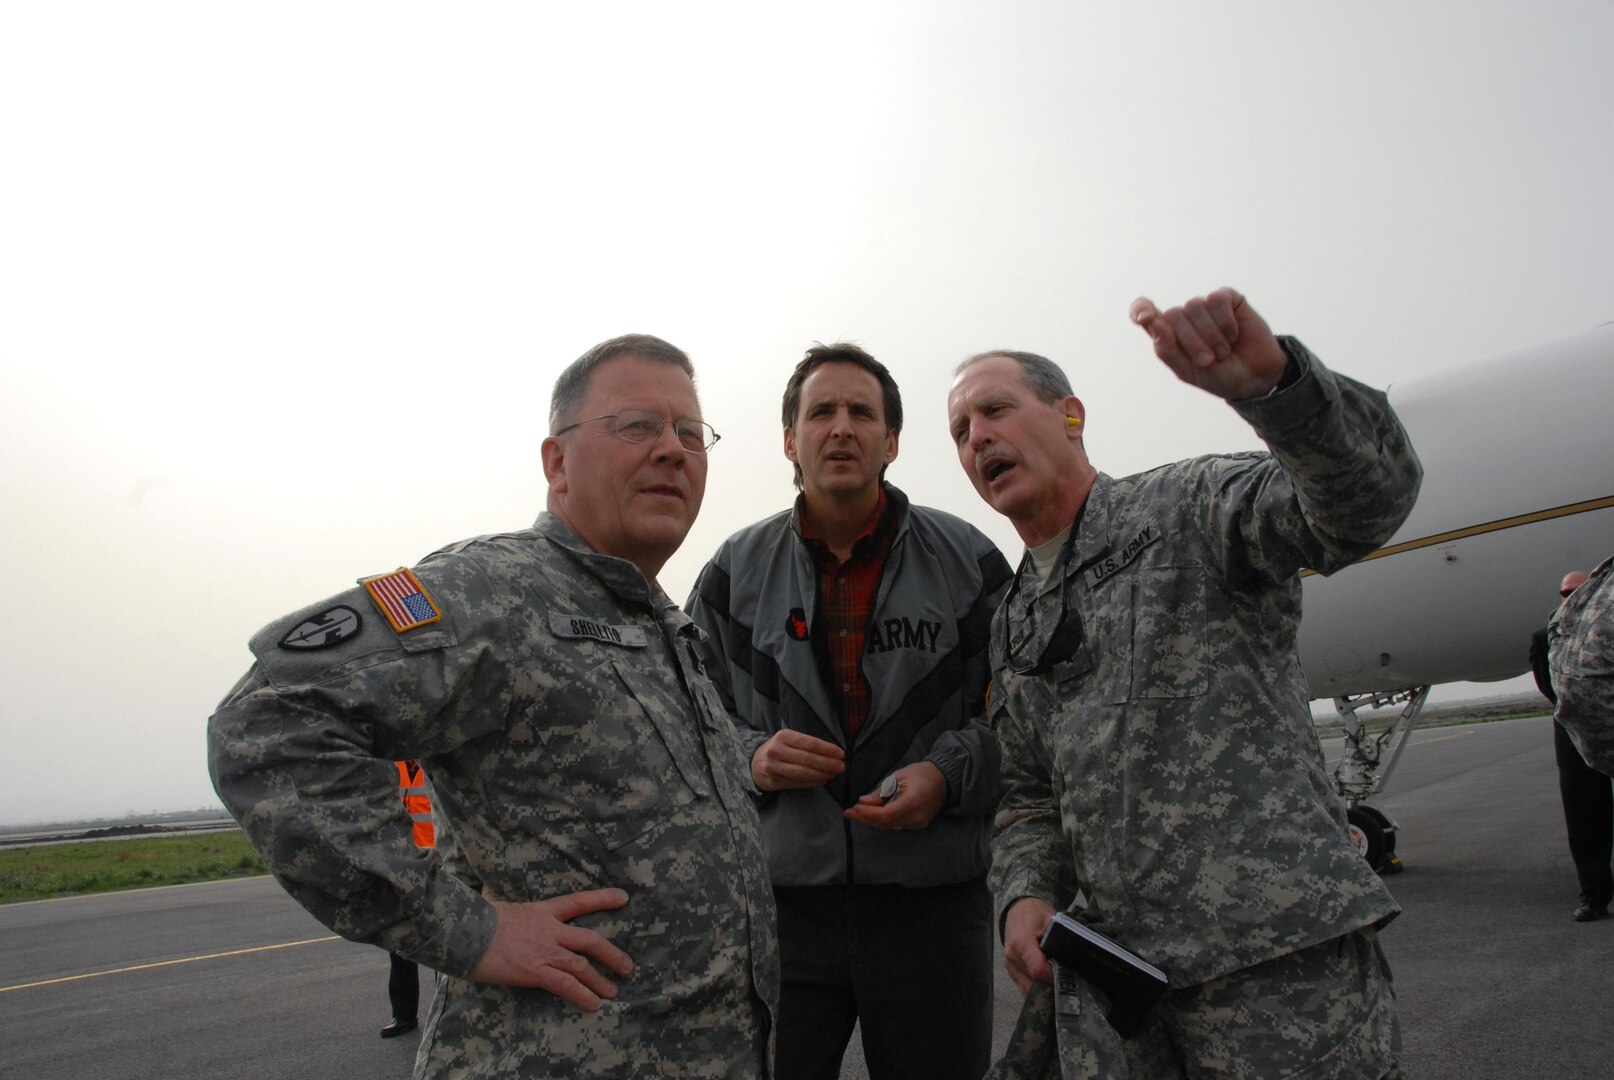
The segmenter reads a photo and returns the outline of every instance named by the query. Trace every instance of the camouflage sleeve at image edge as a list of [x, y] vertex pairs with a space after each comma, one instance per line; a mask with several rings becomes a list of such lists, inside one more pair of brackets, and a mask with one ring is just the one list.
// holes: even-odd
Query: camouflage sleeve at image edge
[[1550, 624], [1548, 632], [1551, 680], [1558, 696], [1555, 718], [1565, 728], [1589, 765], [1614, 776], [1614, 558], [1601, 564], [1587, 581], [1566, 600]]

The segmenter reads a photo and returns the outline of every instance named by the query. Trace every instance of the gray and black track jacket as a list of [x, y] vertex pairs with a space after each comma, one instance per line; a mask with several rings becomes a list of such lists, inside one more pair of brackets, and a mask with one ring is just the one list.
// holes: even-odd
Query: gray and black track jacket
[[[862, 668], [872, 691], [869, 713], [851, 747], [847, 745], [807, 628], [817, 617], [819, 570], [799, 531], [800, 505], [742, 530], [723, 543], [697, 580], [686, 610], [709, 637], [704, 646], [708, 672], [734, 719], [747, 759], [774, 733], [787, 726], [844, 747], [847, 770], [822, 788], [764, 793], [758, 800], [773, 885], [884, 884], [932, 886], [972, 880], [987, 871], [990, 824], [1001, 792], [998, 739], [983, 718], [989, 679], [989, 633], [992, 616], [1012, 575], [1006, 560], [988, 538], [958, 517], [911, 503], [899, 490], [885, 486], [897, 523], [866, 637]], [[922, 760], [934, 762], [946, 779], [949, 791], [943, 809], [925, 830], [901, 832], [875, 830], [846, 821], [841, 813], [894, 769]]]

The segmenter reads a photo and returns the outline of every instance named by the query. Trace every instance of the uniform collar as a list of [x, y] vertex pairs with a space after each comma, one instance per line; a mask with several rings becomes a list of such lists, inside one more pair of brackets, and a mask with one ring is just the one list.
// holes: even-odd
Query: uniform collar
[[1064, 570], [1066, 575], [1078, 572], [1113, 549], [1114, 495], [1114, 480], [1100, 471], [1096, 476], [1093, 484], [1076, 519], [1071, 546]]
[[650, 608], [667, 631], [683, 634], [694, 628], [692, 622], [655, 581], [647, 579], [637, 565], [627, 560], [595, 551], [560, 517], [546, 510], [540, 513], [534, 525], [534, 531], [541, 537], [565, 551], [614, 596], [626, 603]]
[[1090, 651], [1084, 647], [1085, 632], [1074, 591], [1084, 587], [1080, 576], [1085, 567], [1104, 556], [1113, 548], [1113, 479], [1099, 472], [1073, 524], [1061, 568], [1044, 580], [1036, 573], [1028, 553], [1024, 554], [991, 639], [991, 661], [994, 671], [1006, 667], [1020, 674], [1040, 674], [1057, 670], [1066, 677], [1091, 667]]

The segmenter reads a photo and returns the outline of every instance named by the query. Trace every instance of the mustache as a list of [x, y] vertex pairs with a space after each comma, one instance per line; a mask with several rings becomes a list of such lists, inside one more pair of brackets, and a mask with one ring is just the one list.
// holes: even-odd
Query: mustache
[[1009, 458], [1008, 453], [997, 446], [990, 446], [975, 456], [974, 467], [977, 473], [982, 473], [989, 462], [998, 458]]

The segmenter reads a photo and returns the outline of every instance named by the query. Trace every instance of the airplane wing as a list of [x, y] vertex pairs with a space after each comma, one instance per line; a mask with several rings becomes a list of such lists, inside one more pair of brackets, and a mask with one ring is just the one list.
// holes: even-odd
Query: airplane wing
[[[1590, 569], [1614, 551], [1614, 330], [1610, 324], [1543, 346], [1390, 387], [1389, 395], [1426, 470], [1418, 505], [1390, 542], [1372, 556], [1330, 577], [1306, 575], [1298, 652], [1313, 698], [1332, 698], [1346, 721], [1347, 747], [1335, 776], [1365, 855], [1378, 839], [1376, 864], [1393, 865], [1394, 822], [1362, 801], [1382, 788], [1433, 684], [1501, 680], [1529, 671], [1529, 636], [1546, 623], [1556, 602], [1558, 582], [1571, 569]], [[1401, 715], [1384, 734], [1369, 742], [1355, 712], [1363, 707], [1402, 706]]]
[[1424, 465], [1425, 478], [1417, 506], [1389, 544], [1366, 560], [1328, 578], [1309, 574], [1303, 585], [1304, 615], [1299, 638], [1300, 659], [1315, 699], [1460, 681], [1493, 681], [1527, 672], [1529, 635], [1545, 624], [1555, 605], [1558, 581], [1571, 569], [1589, 570], [1614, 551], [1614, 335], [1613, 324], [1547, 346], [1390, 388], [1390, 397]]

